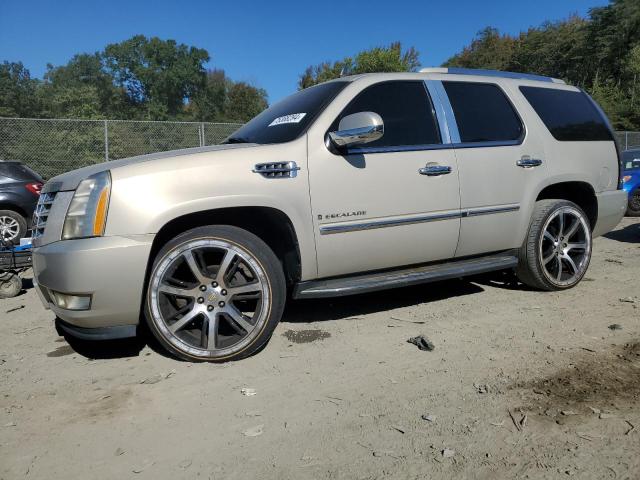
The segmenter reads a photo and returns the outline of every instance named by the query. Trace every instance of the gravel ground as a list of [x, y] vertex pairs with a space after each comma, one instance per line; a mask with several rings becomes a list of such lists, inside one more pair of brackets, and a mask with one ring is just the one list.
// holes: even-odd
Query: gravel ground
[[[179, 363], [141, 341], [69, 344], [54, 331], [52, 313], [43, 310], [27, 277], [23, 295], [0, 302], [0, 478], [149, 478], [279, 479], [468, 478], [640, 478], [640, 221], [626, 218], [617, 230], [595, 241], [591, 267], [581, 285], [563, 293], [541, 293], [512, 284], [508, 275], [498, 274], [336, 300], [291, 302], [270, 343], [261, 353], [240, 362], [219, 365]], [[422, 333], [435, 345], [434, 351], [422, 351], [406, 340]]]

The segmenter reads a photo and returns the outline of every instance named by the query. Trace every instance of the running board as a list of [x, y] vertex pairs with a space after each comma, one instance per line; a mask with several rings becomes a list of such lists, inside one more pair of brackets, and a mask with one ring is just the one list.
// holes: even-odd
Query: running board
[[296, 285], [293, 294], [293, 298], [299, 299], [332, 297], [352, 295], [449, 279], [512, 268], [517, 266], [518, 261], [517, 256], [502, 254], [415, 267], [399, 270], [361, 274], [354, 276], [301, 282]]

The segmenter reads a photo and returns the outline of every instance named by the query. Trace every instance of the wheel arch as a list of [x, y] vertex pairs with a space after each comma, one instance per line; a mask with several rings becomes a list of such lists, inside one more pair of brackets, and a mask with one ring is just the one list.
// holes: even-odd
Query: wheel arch
[[24, 209], [13, 203], [5, 201], [0, 201], [0, 210], [10, 210], [15, 212], [21, 215], [27, 222], [28, 223], [29, 222], [29, 218]]
[[545, 186], [537, 195], [536, 201], [548, 199], [559, 199], [571, 201], [579, 206], [585, 213], [589, 221], [592, 232], [598, 219], [598, 200], [594, 188], [588, 182], [580, 181], [562, 181]]
[[171, 239], [179, 234], [192, 228], [209, 225], [229, 225], [244, 229], [259, 237], [270, 247], [281, 262], [287, 283], [291, 285], [301, 279], [301, 256], [298, 236], [292, 221], [285, 213], [278, 209], [272, 207], [258, 206], [241, 206], [210, 209], [185, 214], [174, 218], [165, 223], [158, 231], [154, 238], [150, 252], [145, 283], [146, 286], [153, 261], [159, 250]]

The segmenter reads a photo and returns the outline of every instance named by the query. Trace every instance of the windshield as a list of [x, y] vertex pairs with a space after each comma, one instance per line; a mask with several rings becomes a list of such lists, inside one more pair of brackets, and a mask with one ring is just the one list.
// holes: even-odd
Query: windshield
[[623, 161], [623, 169], [627, 170], [636, 169], [640, 169], [640, 150], [629, 150], [631, 151], [626, 151], [622, 153]]
[[283, 143], [293, 140], [306, 131], [313, 121], [347, 84], [347, 81], [333, 81], [302, 90], [278, 102], [258, 115], [231, 135], [224, 143], [251, 143], [266, 144]]

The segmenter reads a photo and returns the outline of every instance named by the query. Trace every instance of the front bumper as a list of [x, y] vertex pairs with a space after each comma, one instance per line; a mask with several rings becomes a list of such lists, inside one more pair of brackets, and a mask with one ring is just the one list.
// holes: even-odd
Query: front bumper
[[[131, 237], [115, 236], [73, 240], [58, 241], [33, 249], [33, 258], [34, 283], [43, 304], [69, 325], [85, 329], [133, 325], [137, 325], [139, 321], [146, 269], [154, 235], [136, 235]], [[91, 304], [88, 310], [77, 311], [60, 308], [54, 302], [51, 290], [66, 294], [91, 295]]]
[[595, 226], [593, 230], [593, 238], [602, 235], [614, 229], [622, 219], [626, 211], [628, 198], [627, 193], [623, 190], [604, 191], [596, 195], [598, 204], [598, 218]]

